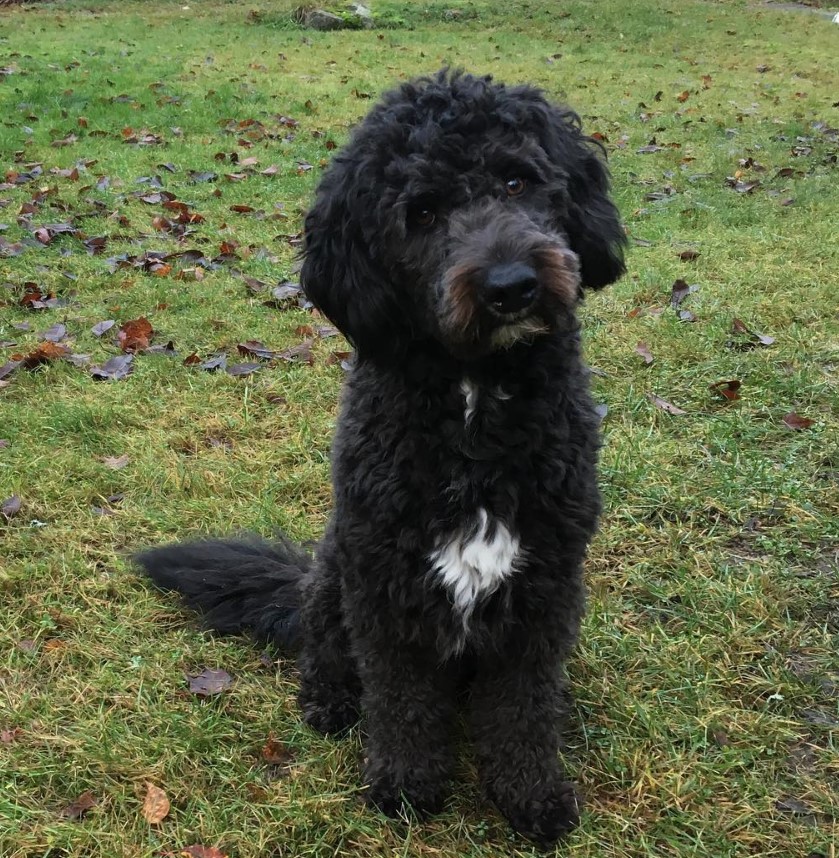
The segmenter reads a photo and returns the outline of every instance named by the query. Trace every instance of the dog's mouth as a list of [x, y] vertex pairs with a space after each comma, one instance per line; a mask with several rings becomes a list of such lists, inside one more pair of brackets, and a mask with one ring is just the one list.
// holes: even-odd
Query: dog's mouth
[[517, 343], [548, 334], [555, 330], [562, 320], [569, 317], [578, 300], [580, 285], [578, 257], [559, 241], [547, 241], [510, 258], [484, 250], [484, 262], [464, 256], [447, 268], [442, 278], [438, 311], [441, 339], [455, 353], [477, 355], [511, 347]]

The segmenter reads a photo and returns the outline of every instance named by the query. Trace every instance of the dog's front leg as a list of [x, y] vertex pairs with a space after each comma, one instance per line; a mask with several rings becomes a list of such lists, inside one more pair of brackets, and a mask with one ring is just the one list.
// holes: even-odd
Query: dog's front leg
[[367, 789], [365, 799], [390, 816], [397, 816], [406, 804], [419, 814], [435, 813], [443, 803], [452, 761], [451, 734], [455, 713], [455, 690], [452, 672], [440, 663], [436, 654], [411, 645], [400, 645], [392, 640], [368, 641], [356, 641], [363, 692], [362, 700], [365, 728], [363, 773]]
[[347, 633], [344, 627], [340, 580], [334, 564], [325, 550], [304, 587], [301, 617], [303, 644], [298, 660], [301, 682], [298, 700], [305, 721], [316, 730], [328, 734], [340, 734], [348, 730], [358, 721], [361, 689]]
[[514, 655], [487, 657], [473, 681], [470, 711], [479, 768], [487, 792], [514, 829], [529, 838], [543, 844], [551, 843], [578, 824], [579, 818], [578, 798], [573, 784], [567, 781], [558, 757], [561, 719], [561, 695], [562, 683], [559, 658], [542, 651], [538, 653], [521, 652]]

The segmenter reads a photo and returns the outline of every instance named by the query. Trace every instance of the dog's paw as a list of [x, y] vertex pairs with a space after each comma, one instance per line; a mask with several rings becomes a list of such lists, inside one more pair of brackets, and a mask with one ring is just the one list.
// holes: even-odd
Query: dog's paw
[[326, 735], [341, 735], [349, 731], [359, 720], [359, 710], [357, 701], [353, 699], [333, 699], [325, 700], [318, 696], [305, 694], [301, 691], [298, 700], [304, 721], [315, 730]]
[[366, 788], [364, 798], [368, 805], [376, 808], [386, 815], [394, 818], [412, 812], [421, 818], [439, 812], [444, 802], [444, 792], [441, 784], [434, 782], [423, 782], [417, 777], [398, 778], [387, 771], [374, 773], [368, 763], [365, 775]]
[[534, 794], [523, 796], [509, 795], [504, 799], [495, 798], [496, 803], [513, 828], [519, 833], [540, 845], [547, 846], [555, 842], [578, 825], [580, 818], [580, 799], [573, 783], [565, 781], [558, 781], [551, 787], [539, 790]]

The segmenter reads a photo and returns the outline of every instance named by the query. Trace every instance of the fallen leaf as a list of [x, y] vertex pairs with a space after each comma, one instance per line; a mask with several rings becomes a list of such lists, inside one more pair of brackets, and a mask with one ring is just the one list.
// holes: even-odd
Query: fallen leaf
[[123, 352], [136, 352], [148, 348], [149, 344], [154, 332], [151, 324], [144, 316], [137, 319], [128, 321], [122, 324], [119, 331], [118, 338], [120, 347]]
[[731, 402], [740, 398], [739, 391], [742, 385], [741, 381], [737, 380], [726, 380], [711, 384], [708, 388]]
[[282, 352], [276, 354], [276, 357], [291, 362], [295, 362], [299, 361], [312, 365], [314, 364], [314, 358], [312, 354], [313, 339], [308, 339], [301, 343]]
[[120, 470], [126, 467], [130, 460], [129, 454], [124, 454], [117, 457], [103, 456], [101, 460], [105, 466], [113, 470]]
[[95, 337], [100, 337], [115, 325], [115, 320], [103, 320], [92, 327], [91, 332]]
[[116, 355], [111, 358], [104, 364], [91, 367], [90, 371], [93, 378], [97, 380], [121, 380], [127, 377], [132, 370], [132, 364], [134, 357], [132, 354]]
[[798, 431], [810, 428], [814, 425], [815, 421], [812, 419], [798, 415], [795, 411], [791, 411], [782, 417], [782, 422], [791, 429]]
[[207, 371], [215, 371], [220, 369], [224, 370], [227, 365], [227, 357], [223, 352], [212, 356], [200, 364], [200, 369]]
[[688, 249], [683, 251], [678, 254], [680, 261], [692, 261], [696, 260], [700, 256], [699, 252], [693, 249]]
[[747, 326], [738, 318], [732, 319], [732, 333], [748, 338], [733, 345], [742, 349], [755, 348], [757, 345], [768, 346], [772, 345], [775, 341], [773, 337], [754, 331]]
[[189, 685], [189, 689], [194, 695], [205, 697], [217, 695], [229, 689], [233, 682], [233, 678], [226, 671], [219, 669], [205, 668], [200, 674], [192, 675], [187, 675]]
[[268, 740], [262, 748], [261, 753], [262, 759], [267, 763], [271, 765], [281, 765], [286, 764], [292, 759], [292, 755], [283, 743], [276, 739], [273, 735], [269, 735]]
[[726, 177], [726, 184], [739, 193], [744, 194], [752, 193], [755, 189], [761, 187], [761, 182], [758, 180], [752, 180], [745, 183], [736, 177]]
[[669, 402], [654, 394], [648, 392], [647, 398], [657, 407], [674, 416], [678, 416], [687, 414], [687, 412]]
[[144, 800], [142, 812], [143, 816], [147, 822], [153, 825], [159, 824], [168, 814], [170, 810], [170, 802], [165, 792], [161, 789], [150, 782], [146, 782], [146, 786], [147, 792]]
[[297, 305], [298, 299], [302, 293], [300, 284], [289, 281], [285, 281], [272, 289], [272, 295], [273, 299], [271, 306], [281, 309]]
[[653, 363], [654, 359], [646, 342], [639, 340], [634, 351], [643, 358], [645, 364], [649, 365]]
[[64, 339], [67, 335], [67, 329], [65, 325], [60, 323], [57, 323], [38, 335], [45, 340], [53, 343], [57, 343]]
[[251, 340], [237, 344], [237, 349], [242, 356], [253, 356], [269, 360], [275, 358], [276, 352], [266, 346], [262, 342], [255, 340]]
[[20, 362], [22, 367], [29, 370], [34, 369], [46, 363], [66, 357], [70, 354], [70, 350], [67, 346], [54, 342], [46, 341], [41, 343], [31, 352], [22, 358]]
[[85, 814], [89, 810], [95, 806], [97, 802], [91, 791], [86, 791], [60, 811], [60, 816], [70, 819], [81, 819]]
[[21, 728], [14, 728], [12, 729], [3, 729], [0, 733], [0, 743], [7, 745], [11, 745], [21, 736], [23, 732]]
[[228, 374], [235, 377], [242, 377], [250, 375], [262, 369], [262, 365], [257, 363], [240, 363], [227, 366], [225, 371]]
[[12, 360], [1, 366], [0, 367], [0, 381], [4, 385], [8, 383], [3, 380], [10, 376], [22, 365], [22, 360]]
[[670, 304], [672, 308], [677, 309], [683, 301], [688, 295], [698, 291], [699, 287], [695, 285], [690, 285], [682, 279], [676, 279], [672, 285], [671, 290]]
[[676, 96], [676, 100], [682, 103], [686, 102], [688, 100], [690, 93], [686, 90]]
[[790, 813], [794, 815], [808, 815], [812, 813], [812, 809], [805, 803], [793, 797], [785, 797], [775, 802], [775, 808], [780, 811]]
[[14, 495], [0, 502], [0, 514], [8, 521], [18, 514], [21, 508], [21, 500], [19, 496]]

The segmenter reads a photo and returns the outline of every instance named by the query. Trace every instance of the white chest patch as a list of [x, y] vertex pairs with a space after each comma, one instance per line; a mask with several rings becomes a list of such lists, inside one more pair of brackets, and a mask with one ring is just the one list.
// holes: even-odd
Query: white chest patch
[[429, 557], [434, 573], [440, 577], [444, 585], [451, 593], [455, 607], [462, 613], [465, 625], [476, 603], [480, 598], [493, 592], [515, 569], [517, 560], [521, 557], [519, 538], [508, 530], [501, 522], [490, 519], [485, 509], [480, 508], [475, 520], [457, 531], [447, 541], [442, 541]]
[[478, 387], [471, 380], [464, 378], [460, 384], [460, 389], [465, 401], [464, 412], [464, 421], [467, 425], [473, 416], [477, 406], [478, 396]]

